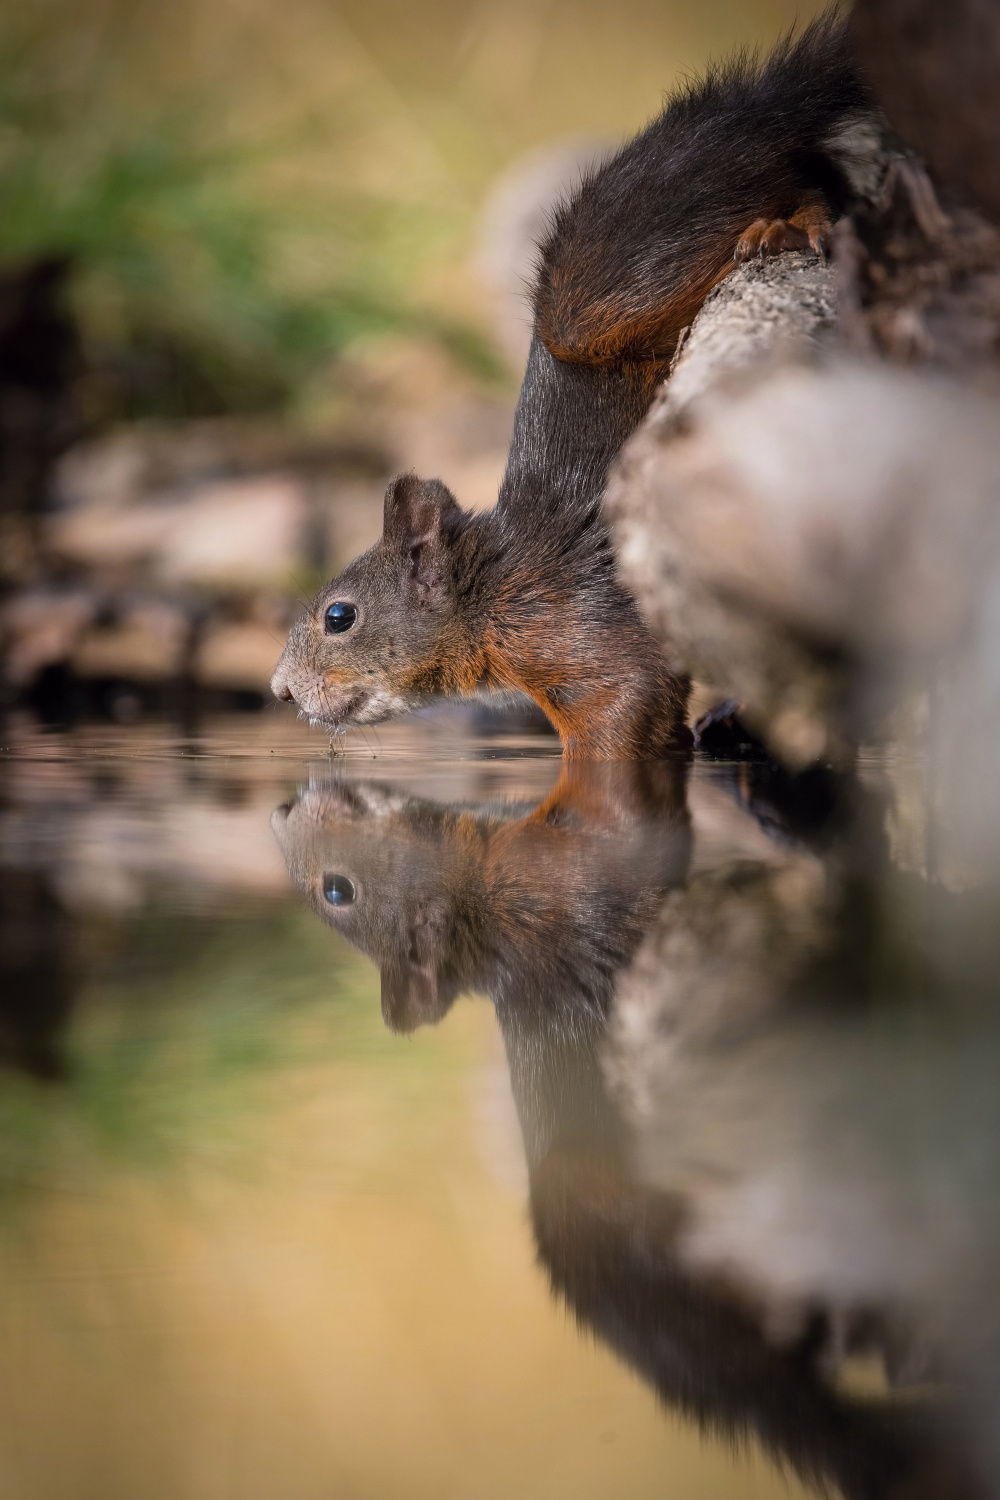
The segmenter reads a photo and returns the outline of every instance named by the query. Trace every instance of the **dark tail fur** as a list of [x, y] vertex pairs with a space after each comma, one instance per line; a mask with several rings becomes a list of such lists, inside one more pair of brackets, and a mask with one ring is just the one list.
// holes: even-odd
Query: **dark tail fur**
[[647, 410], [683, 327], [690, 323], [710, 289], [732, 268], [736, 242], [754, 219], [788, 219], [805, 204], [821, 203], [832, 217], [844, 211], [850, 187], [824, 146], [839, 125], [868, 106], [868, 93], [853, 67], [845, 22], [835, 11], [783, 40], [765, 60], [744, 51], [673, 96], [654, 123], [585, 178], [570, 200], [556, 211], [548, 237], [540, 248], [535, 293], [535, 334], [521, 393], [499, 509], [515, 549], [546, 550], [569, 529], [597, 526], [609, 465]]
[[868, 94], [852, 63], [846, 23], [835, 11], [784, 39], [764, 61], [744, 51], [670, 99], [659, 118], [585, 179], [571, 201], [556, 212], [551, 233], [541, 249], [535, 299], [537, 332], [557, 359], [602, 364], [670, 357], [680, 329], [689, 322], [709, 289], [729, 267], [739, 234], [756, 218], [788, 219], [806, 202], [822, 198], [834, 216], [845, 211], [849, 186], [825, 150], [826, 141], [846, 119], [868, 107]]

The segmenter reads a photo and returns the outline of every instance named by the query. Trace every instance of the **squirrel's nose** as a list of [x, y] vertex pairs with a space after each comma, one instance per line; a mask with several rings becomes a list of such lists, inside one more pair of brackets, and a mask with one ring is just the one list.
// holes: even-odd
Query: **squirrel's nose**
[[294, 696], [286, 681], [280, 674], [280, 668], [273, 674], [270, 685], [273, 696], [282, 701], [290, 702], [294, 700]]

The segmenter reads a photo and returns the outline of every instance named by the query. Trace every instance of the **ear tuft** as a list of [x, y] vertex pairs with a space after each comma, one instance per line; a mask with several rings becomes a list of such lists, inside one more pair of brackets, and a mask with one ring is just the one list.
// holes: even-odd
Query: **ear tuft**
[[393, 966], [384, 968], [381, 975], [381, 1004], [383, 1019], [387, 1029], [397, 1034], [409, 1034], [421, 1027], [437, 1025], [452, 1007], [455, 996], [450, 987], [442, 986], [435, 971], [430, 967], [407, 963], [400, 967]]
[[401, 552], [407, 565], [408, 574], [416, 586], [420, 602], [429, 603], [442, 591], [447, 575], [445, 560], [450, 540], [462, 512], [450, 491], [439, 480], [422, 480], [412, 473], [394, 478], [388, 487], [385, 498], [383, 535], [385, 540]]
[[427, 897], [421, 901], [408, 926], [405, 943], [382, 968], [381, 979], [382, 1013], [387, 1027], [394, 1032], [409, 1033], [421, 1026], [437, 1024], [448, 1011], [457, 993], [456, 987], [443, 978], [442, 965], [448, 951], [448, 909], [443, 900]]

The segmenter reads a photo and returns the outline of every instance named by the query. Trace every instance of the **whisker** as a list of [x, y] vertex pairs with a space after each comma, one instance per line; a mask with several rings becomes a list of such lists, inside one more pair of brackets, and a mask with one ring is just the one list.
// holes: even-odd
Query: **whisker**
[[298, 596], [298, 601], [303, 608], [307, 608], [315, 594], [309, 595], [301, 582], [294, 573], [289, 572], [287, 576], [296, 589]]

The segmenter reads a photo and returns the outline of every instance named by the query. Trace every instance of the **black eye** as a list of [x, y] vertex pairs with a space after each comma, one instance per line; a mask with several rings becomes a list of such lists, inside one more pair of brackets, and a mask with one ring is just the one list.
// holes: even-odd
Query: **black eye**
[[337, 634], [344, 633], [351, 629], [357, 619], [357, 610], [354, 605], [343, 601], [339, 601], [330, 605], [326, 610], [324, 623], [326, 634]]
[[324, 874], [323, 885], [323, 890], [326, 901], [335, 906], [343, 906], [352, 904], [356, 898], [356, 890], [352, 881], [344, 875], [332, 873]]

